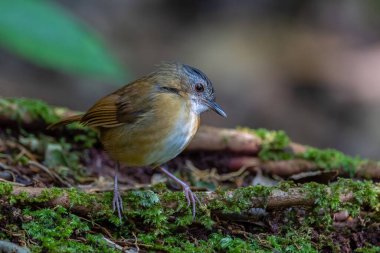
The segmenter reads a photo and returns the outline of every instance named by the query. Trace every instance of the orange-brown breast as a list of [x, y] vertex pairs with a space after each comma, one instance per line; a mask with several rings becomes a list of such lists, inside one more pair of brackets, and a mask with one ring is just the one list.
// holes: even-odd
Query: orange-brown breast
[[162, 93], [157, 96], [153, 102], [152, 110], [146, 113], [138, 121], [133, 124], [125, 124], [116, 127], [101, 129], [101, 140], [106, 150], [112, 158], [125, 164], [131, 166], [156, 166], [164, 163], [172, 159], [182, 152], [189, 143], [195, 134], [199, 126], [199, 116], [192, 112], [190, 101], [176, 94]]

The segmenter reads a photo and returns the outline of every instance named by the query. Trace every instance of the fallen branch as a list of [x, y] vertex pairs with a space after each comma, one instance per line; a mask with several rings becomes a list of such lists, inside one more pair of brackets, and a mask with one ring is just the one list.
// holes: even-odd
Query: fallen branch
[[206, 126], [201, 126], [197, 133], [190, 144], [187, 149], [189, 151], [195, 151], [193, 150], [202, 151], [229, 151], [237, 153], [247, 154], [251, 154], [256, 155], [260, 150], [262, 142], [260, 138], [250, 133], [245, 132], [237, 130], [231, 129], [218, 128]]
[[[237, 170], [243, 167], [252, 168], [259, 168], [268, 174], [272, 174], [284, 177], [288, 177], [295, 174], [310, 171], [326, 169], [314, 162], [298, 158], [289, 160], [267, 161], [262, 160], [257, 156], [262, 148], [263, 142], [255, 133], [237, 129], [227, 129], [204, 126], [198, 130], [198, 132], [186, 151], [227, 151], [239, 154], [225, 160], [227, 167], [233, 170]], [[380, 166], [377, 162], [371, 161], [365, 161], [356, 169], [355, 176], [363, 178], [374, 179], [380, 180]], [[290, 142], [287, 149], [295, 155], [300, 155], [307, 151], [309, 147], [296, 143]], [[340, 168], [333, 168], [339, 171], [340, 175], [347, 176], [347, 172]]]
[[[45, 201], [41, 201], [39, 204], [45, 207], [50, 207], [61, 206], [70, 209], [74, 213], [85, 216], [88, 216], [89, 213], [95, 213], [102, 210], [103, 206], [96, 201], [92, 201], [91, 205], [86, 205], [76, 204], [71, 201], [69, 195], [68, 191], [64, 190], [62, 194], [56, 197], [54, 197]], [[26, 193], [29, 197], [23, 201], [24, 203], [33, 202], [33, 199], [36, 199], [46, 195], [46, 190], [50, 190], [46, 188], [32, 187], [20, 187], [14, 186], [11, 194], [15, 196], [20, 196]]]
[[296, 174], [308, 171], [319, 170], [318, 166], [312, 162], [300, 159], [289, 160], [275, 161], [263, 161], [256, 157], [242, 156], [237, 157], [230, 158], [228, 165], [231, 169], [236, 170], [243, 167], [252, 168], [254, 169], [259, 168], [267, 174], [272, 174], [280, 176], [285, 178], [290, 176]]

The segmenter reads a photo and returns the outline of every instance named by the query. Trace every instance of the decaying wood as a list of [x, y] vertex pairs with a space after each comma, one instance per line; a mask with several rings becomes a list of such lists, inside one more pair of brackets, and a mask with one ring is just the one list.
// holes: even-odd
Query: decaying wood
[[260, 147], [262, 143], [260, 138], [252, 134], [245, 132], [232, 129], [228, 129], [212, 127], [208, 126], [201, 126], [197, 133], [188, 147], [187, 150], [192, 151], [196, 150], [211, 151], [229, 151], [239, 153], [247, 154], [251, 154], [255, 155], [260, 151]]
[[[299, 159], [276, 161], [263, 161], [257, 157], [262, 145], [262, 140], [253, 133], [249, 133], [238, 129], [228, 129], [205, 126], [201, 126], [193, 140], [186, 151], [224, 151], [236, 153], [232, 158], [226, 159], [227, 165], [231, 170], [236, 170], [243, 167], [259, 168], [269, 174], [273, 174], [284, 177], [288, 177], [298, 173], [322, 169], [316, 164], [310, 161]], [[362, 164], [357, 170], [355, 176], [364, 178], [380, 180], [380, 167], [379, 163], [369, 161]], [[300, 154], [306, 151], [308, 147], [300, 144], [291, 142], [289, 145], [289, 150], [295, 154]], [[338, 172], [343, 174], [347, 173], [342, 170]], [[341, 168], [335, 168], [338, 170]]]
[[292, 175], [304, 172], [309, 171], [317, 170], [318, 168], [315, 164], [309, 161], [304, 160], [300, 159], [289, 160], [275, 161], [263, 161], [257, 157], [243, 156], [235, 157], [230, 159], [228, 165], [231, 169], [236, 170], [242, 167], [254, 168], [258, 168], [264, 172], [268, 174], [273, 174], [277, 175], [281, 177], [288, 177]]
[[[87, 206], [80, 205], [74, 204], [70, 201], [70, 198], [68, 192], [64, 192], [62, 195], [45, 202], [41, 202], [41, 205], [48, 207], [54, 207], [59, 205], [60, 206], [70, 209], [75, 213], [85, 216], [89, 213], [92, 212], [101, 210], [102, 206], [98, 203], [96, 202], [92, 203], [91, 207]], [[29, 197], [29, 199], [37, 198], [41, 196], [45, 190], [48, 190], [45, 188], [33, 187], [20, 187], [14, 186], [13, 189], [12, 194], [17, 196], [21, 194], [27, 193]], [[29, 200], [25, 200], [26, 203]]]

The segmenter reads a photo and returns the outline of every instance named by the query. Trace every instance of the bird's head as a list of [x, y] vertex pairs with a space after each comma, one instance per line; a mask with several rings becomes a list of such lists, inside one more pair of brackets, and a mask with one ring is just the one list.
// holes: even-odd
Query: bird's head
[[204, 73], [198, 69], [185, 64], [175, 63], [163, 63], [155, 73], [156, 77], [158, 75], [162, 81], [159, 81], [160, 89], [166, 92], [170, 92], [178, 94], [190, 99], [193, 111], [197, 114], [201, 114], [201, 113], [211, 109], [223, 117], [227, 117], [226, 113], [222, 109], [215, 101], [215, 92], [212, 83]]

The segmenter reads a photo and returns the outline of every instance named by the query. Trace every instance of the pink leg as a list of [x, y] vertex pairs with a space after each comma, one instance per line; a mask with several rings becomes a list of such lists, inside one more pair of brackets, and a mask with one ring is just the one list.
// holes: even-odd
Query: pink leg
[[177, 182], [179, 184], [180, 184], [183, 189], [185, 196], [185, 197], [187, 200], [188, 206], [192, 205], [192, 209], [193, 219], [195, 218], [196, 210], [196, 202], [200, 203], [200, 202], [196, 195], [192, 192], [190, 188], [186, 183], [179, 179], [171, 173], [165, 168], [161, 166], [160, 165], [159, 169], [170, 178]]
[[123, 205], [121, 196], [119, 192], [118, 185], [118, 171], [120, 166], [119, 162], [117, 162], [115, 167], [114, 186], [113, 206], [113, 211], [117, 210], [120, 221], [122, 220], [122, 218], [121, 214], [123, 210]]

